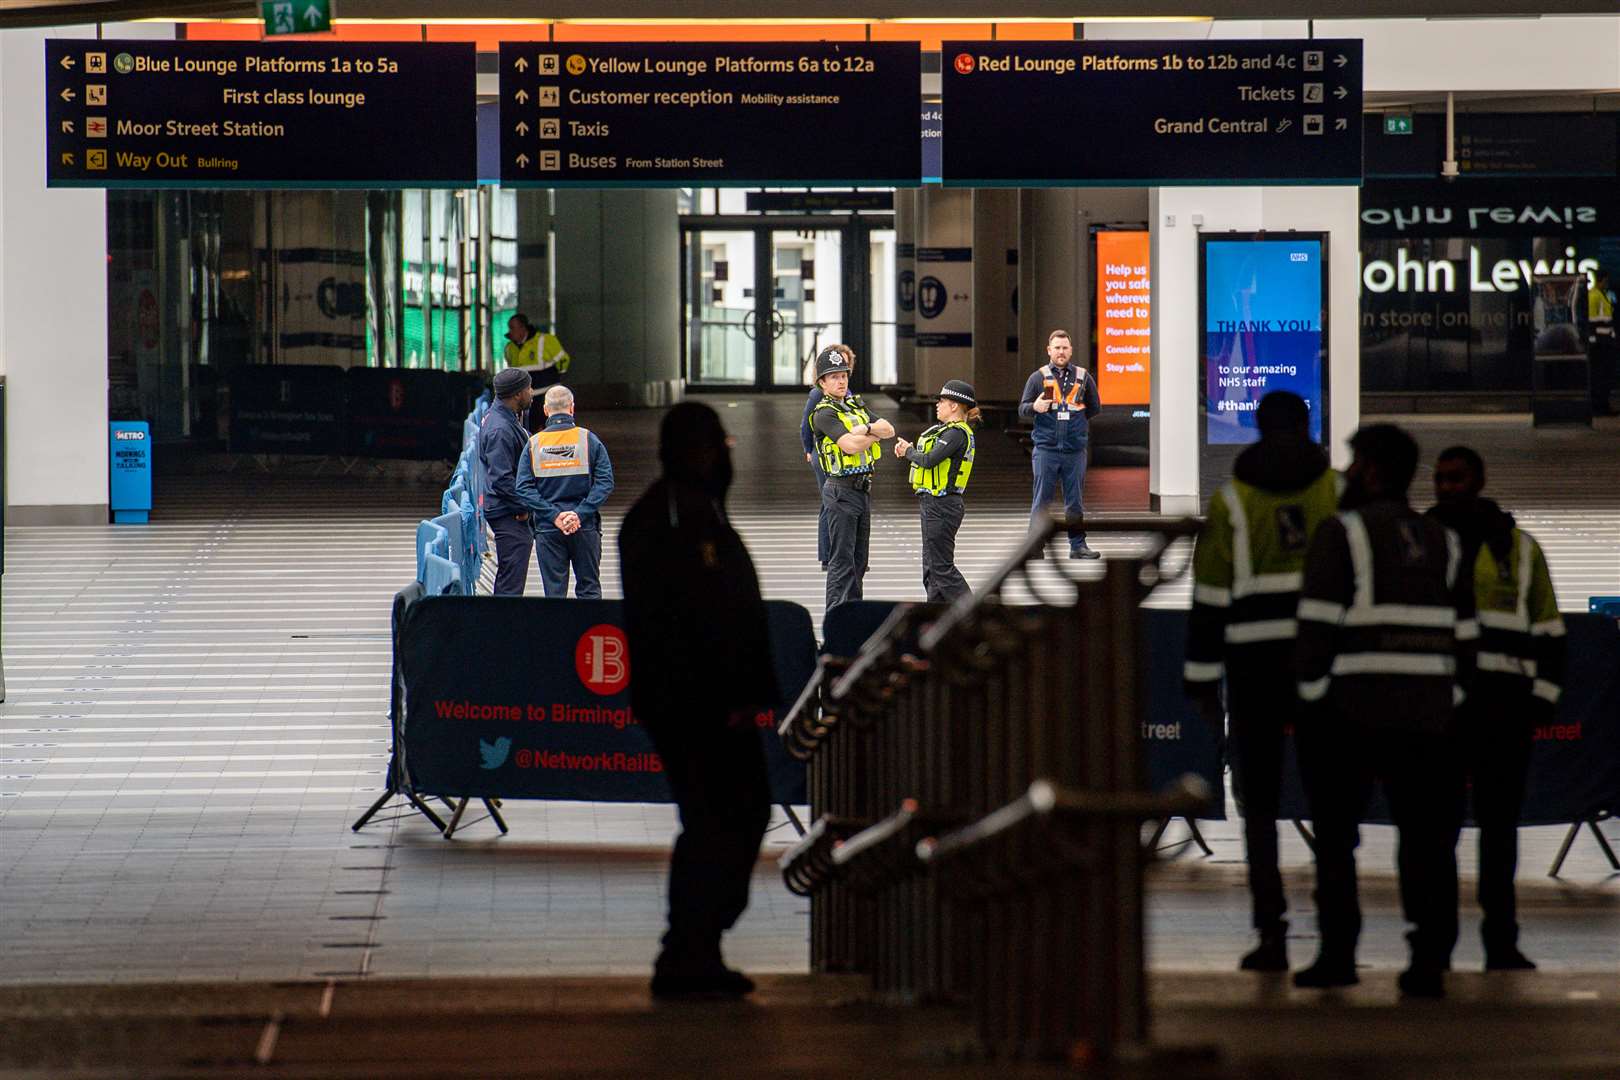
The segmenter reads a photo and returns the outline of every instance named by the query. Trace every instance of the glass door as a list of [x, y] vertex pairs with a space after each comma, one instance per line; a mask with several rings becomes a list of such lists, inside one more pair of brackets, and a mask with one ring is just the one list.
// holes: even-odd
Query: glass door
[[758, 322], [755, 274], [757, 238], [754, 229], [740, 230], [690, 230], [684, 232], [687, 379], [694, 385], [754, 385], [757, 372], [756, 344]]
[[768, 314], [771, 337], [770, 385], [775, 388], [808, 387], [814, 357], [826, 344], [845, 343], [843, 269], [844, 229], [823, 229], [819, 230], [775, 230], [770, 235], [774, 309]]

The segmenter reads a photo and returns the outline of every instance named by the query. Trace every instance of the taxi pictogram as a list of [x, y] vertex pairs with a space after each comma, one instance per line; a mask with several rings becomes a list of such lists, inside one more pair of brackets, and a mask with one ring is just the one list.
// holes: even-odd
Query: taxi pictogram
[[975, 61], [971, 54], [964, 52], [957, 55], [954, 62], [954, 66], [957, 73], [964, 75], [971, 74], [975, 67]]

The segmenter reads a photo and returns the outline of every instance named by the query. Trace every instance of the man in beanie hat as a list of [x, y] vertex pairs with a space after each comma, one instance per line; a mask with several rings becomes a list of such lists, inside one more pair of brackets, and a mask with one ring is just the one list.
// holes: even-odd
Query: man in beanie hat
[[530, 515], [516, 489], [518, 464], [525, 454], [529, 433], [524, 423], [534, 396], [530, 374], [519, 368], [505, 368], [495, 376], [493, 388], [496, 401], [483, 418], [478, 444], [479, 461], [483, 477], [484, 516], [495, 538], [497, 573], [493, 590], [495, 595], [523, 595], [533, 539]]
[[971, 425], [980, 421], [973, 386], [961, 380], [947, 380], [936, 401], [936, 417], [939, 422], [922, 433], [915, 444], [899, 438], [894, 445], [895, 456], [910, 463], [909, 480], [919, 502], [923, 548], [923, 581], [929, 602], [945, 603], [972, 592], [954, 562], [955, 540], [964, 515], [963, 496], [972, 470], [976, 443]]
[[816, 357], [815, 376], [824, 396], [812, 412], [812, 426], [816, 434], [817, 457], [827, 478], [821, 497], [828, 542], [826, 565], [826, 610], [846, 601], [862, 599], [862, 582], [867, 568], [870, 530], [870, 492], [880, 440], [894, 437], [894, 428], [888, 421], [872, 417], [862, 402], [849, 393], [850, 362], [840, 348], [829, 346]]
[[672, 853], [668, 889], [668, 928], [653, 972], [652, 991], [656, 997], [736, 998], [754, 989], [752, 981], [723, 963], [720, 942], [747, 906], [751, 878], [770, 812], [771, 794], [757, 717], [779, 700], [765, 609], [750, 554], [726, 517], [725, 500], [732, 476], [729, 440], [715, 411], [690, 401], [672, 408], [661, 425], [659, 454], [664, 473], [628, 511], [619, 534], [625, 625], [631, 661], [630, 690], [633, 711], [654, 742], [679, 809], [681, 828]]

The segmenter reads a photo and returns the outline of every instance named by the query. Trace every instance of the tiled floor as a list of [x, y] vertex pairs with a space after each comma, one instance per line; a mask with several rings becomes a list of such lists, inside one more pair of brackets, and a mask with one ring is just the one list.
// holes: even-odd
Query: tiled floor
[[[377, 795], [386, 756], [387, 612], [392, 591], [411, 578], [413, 526], [438, 503], [436, 489], [368, 476], [242, 470], [165, 475], [150, 527], [8, 531], [3, 632], [8, 700], [0, 709], [0, 982], [59, 982], [642, 972], [657, 944], [664, 854], [675, 823], [667, 806], [509, 803], [510, 837], [480, 823], [446, 843], [417, 816], [394, 817], [354, 835], [347, 826]], [[1585, 434], [1530, 432], [1521, 420], [1419, 424], [1427, 451], [1457, 440], [1489, 448], [1493, 489], [1544, 541], [1564, 609], [1582, 611], [1587, 594], [1620, 592], [1620, 426]], [[790, 434], [797, 401], [755, 397], [718, 403], [743, 440], [732, 510], [759, 563], [766, 595], [802, 602], [820, 622], [822, 577], [814, 562], [812, 482]], [[1532, 830], [1525, 839], [1526, 946], [1553, 969], [1620, 969], [1620, 884], [1587, 838], [1578, 843], [1562, 884], [1541, 877], [1562, 830]], [[1209, 826], [1215, 859], [1177, 858], [1153, 881], [1152, 962], [1163, 969], [1225, 969], [1247, 940], [1240, 843], [1230, 823]], [[1027, 467], [1009, 440], [984, 435], [960, 551], [968, 577], [982, 576], [1023, 533]], [[762, 862], [752, 907], [730, 942], [732, 959], [757, 971], [803, 970], [806, 909]], [[894, 470], [880, 489], [868, 595], [920, 598], [915, 517]], [[652, 473], [654, 413], [590, 417], [612, 451], [621, 486], [608, 508], [608, 549], [617, 520]], [[1365, 960], [1393, 966], [1400, 957], [1389, 830], [1369, 829], [1363, 864], [1372, 884]], [[1105, 514], [1146, 508], [1144, 469], [1095, 469], [1088, 482], [1089, 506]], [[1284, 846], [1296, 910], [1308, 903], [1305, 848], [1294, 840]], [[1156, 603], [1185, 604], [1185, 583], [1166, 588]], [[604, 560], [606, 592], [618, 593], [615, 559]], [[783, 846], [791, 832], [781, 820], [767, 842]], [[1478, 959], [1468, 928], [1459, 964]], [[1101, 536], [1105, 551], [1127, 541]]]

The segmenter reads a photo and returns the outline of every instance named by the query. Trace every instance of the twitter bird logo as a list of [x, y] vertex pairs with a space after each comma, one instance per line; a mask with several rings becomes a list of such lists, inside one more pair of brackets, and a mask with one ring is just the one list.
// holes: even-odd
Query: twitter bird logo
[[505, 763], [509, 754], [512, 741], [510, 737], [500, 737], [492, 744], [481, 739], [479, 743], [479, 749], [482, 760], [481, 767], [485, 770], [495, 770]]

